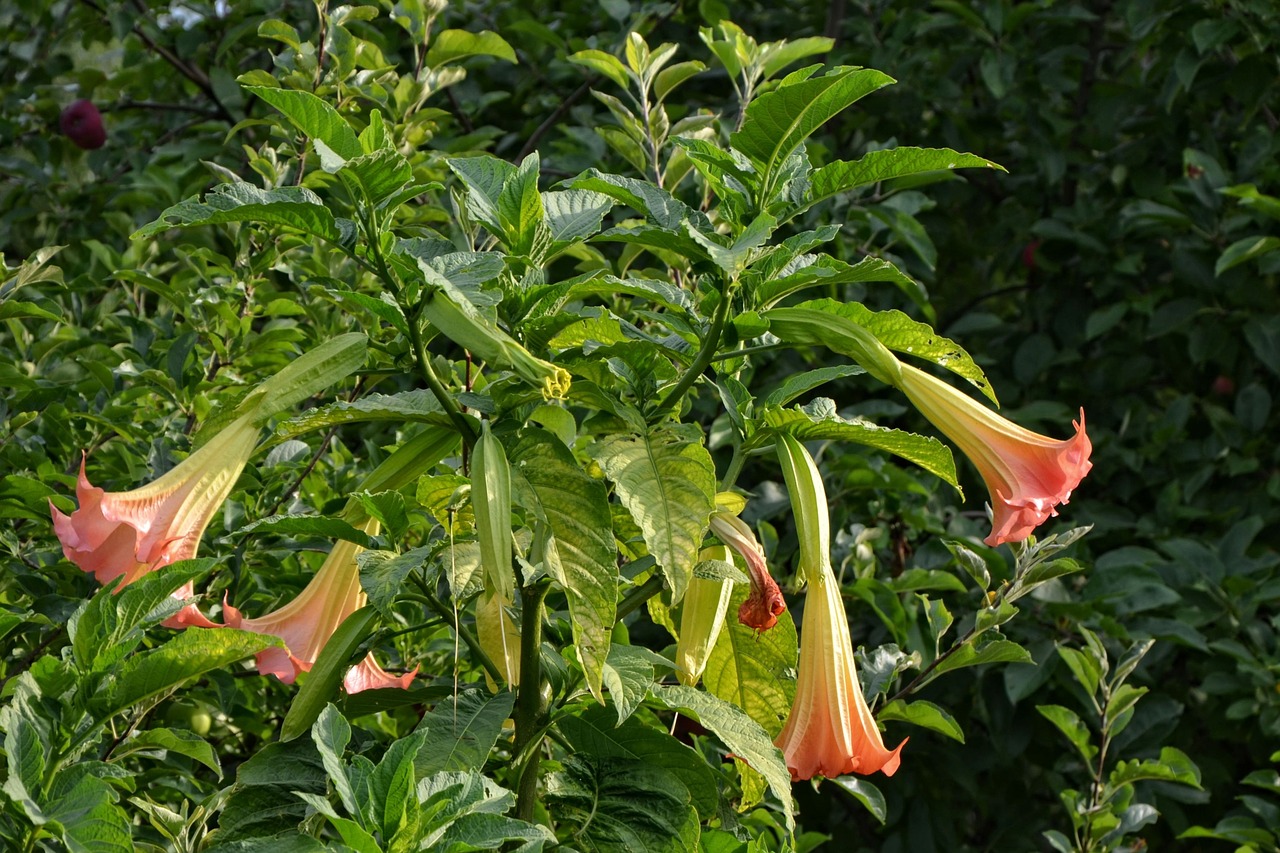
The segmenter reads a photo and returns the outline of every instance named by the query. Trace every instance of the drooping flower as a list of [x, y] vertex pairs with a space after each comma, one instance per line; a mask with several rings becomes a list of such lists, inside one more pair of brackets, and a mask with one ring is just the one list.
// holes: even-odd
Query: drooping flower
[[710, 524], [711, 532], [741, 556], [748, 567], [751, 587], [747, 600], [740, 607], [738, 616], [741, 623], [760, 631], [768, 630], [776, 624], [778, 616], [786, 610], [785, 600], [776, 582], [770, 574], [763, 549], [748, 526], [733, 514], [718, 510], [712, 513]]
[[840, 590], [829, 559], [829, 520], [824, 487], [813, 460], [798, 441], [785, 434], [778, 439], [778, 450], [796, 518], [800, 545], [799, 572], [808, 585], [801, 635], [797, 688], [790, 714], [775, 743], [781, 749], [794, 782], [820, 775], [833, 778], [847, 773], [870, 774], [880, 770], [890, 777], [897, 771], [905, 739], [893, 750], [886, 748], [874, 718], [868, 707], [856, 671], [854, 653]]
[[[365, 605], [367, 598], [360, 584], [356, 555], [363, 549], [354, 543], [339, 540], [310, 582], [291, 602], [259, 618], [245, 618], [237, 608], [224, 603], [223, 616], [226, 626], [281, 638], [287, 648], [270, 648], [256, 656], [259, 672], [264, 675], [274, 675], [286, 684], [292, 684], [299, 673], [310, 670], [333, 633], [349, 615]], [[385, 673], [370, 654], [358, 665], [350, 669], [343, 680], [348, 694], [368, 689], [391, 687], [408, 688], [418, 669], [398, 677]], [[366, 518], [354, 525], [370, 535], [378, 533], [379, 522]]]
[[990, 492], [993, 509], [993, 529], [984, 541], [991, 546], [1024, 540], [1049, 517], [1057, 515], [1056, 505], [1067, 503], [1071, 493], [1090, 470], [1091, 443], [1085, 431], [1085, 416], [1081, 408], [1079, 422], [1072, 422], [1077, 434], [1068, 440], [1054, 440], [1014, 424], [948, 384], [912, 366], [902, 364], [900, 387], [920, 412], [963, 451], [979, 470]]
[[[68, 516], [50, 505], [54, 528], [66, 557], [104, 584], [121, 577], [119, 589], [152, 570], [195, 556], [200, 540], [214, 513], [228, 496], [256, 445], [259, 427], [249, 415], [238, 418], [168, 472], [146, 486], [128, 492], [110, 493], [89, 483], [83, 458], [77, 485], [78, 508]], [[194, 605], [188, 605], [163, 623], [166, 627], [214, 626]], [[190, 582], [173, 594], [186, 601], [194, 592]]]

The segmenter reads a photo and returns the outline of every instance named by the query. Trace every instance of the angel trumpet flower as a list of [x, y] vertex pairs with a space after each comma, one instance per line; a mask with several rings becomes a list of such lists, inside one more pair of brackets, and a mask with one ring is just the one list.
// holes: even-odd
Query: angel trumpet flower
[[825, 493], [814, 462], [798, 441], [785, 434], [778, 439], [778, 450], [800, 533], [800, 572], [808, 586], [802, 631], [797, 688], [790, 715], [775, 743], [781, 749], [794, 782], [815, 776], [834, 777], [850, 773], [869, 774], [880, 771], [891, 777], [898, 769], [905, 740], [892, 750], [886, 748], [874, 718], [866, 702], [856, 672], [854, 654], [840, 590], [829, 559], [829, 524]]
[[[67, 516], [51, 505], [54, 528], [66, 558], [104, 584], [121, 577], [119, 589], [152, 570], [195, 556], [200, 540], [214, 513], [228, 496], [256, 445], [259, 428], [253, 417], [245, 415], [230, 424], [167, 473], [146, 486], [128, 492], [108, 493], [88, 481], [83, 458], [76, 489], [80, 507]], [[194, 605], [188, 605], [163, 623], [166, 627], [215, 627]], [[175, 598], [190, 599], [194, 589], [190, 582], [174, 593]]]
[[[264, 675], [274, 675], [286, 684], [292, 684], [299, 673], [310, 671], [328, 640], [346, 618], [366, 603], [367, 598], [360, 584], [356, 555], [363, 549], [354, 543], [341, 541], [336, 544], [313, 579], [291, 602], [264, 616], [246, 619], [238, 609], [224, 603], [224, 619], [226, 626], [282, 638], [287, 648], [273, 648], [257, 654], [258, 671]], [[349, 694], [369, 689], [393, 687], [407, 688], [415, 677], [417, 669], [398, 677], [385, 673], [370, 654], [358, 665], [350, 669], [344, 678], [344, 687]], [[366, 518], [354, 525], [370, 534], [376, 534], [380, 526], [376, 520]]]
[[[725, 578], [719, 580], [695, 576], [690, 581], [681, 605], [682, 610], [675, 656], [678, 678], [684, 685], [695, 686], [701, 677], [724, 624], [727, 611], [733, 591], [731, 581]], [[731, 561], [729, 549], [722, 545], [702, 549], [699, 555], [700, 560], [714, 560]]]
[[900, 387], [920, 412], [961, 449], [977, 467], [988, 488], [993, 508], [993, 529], [984, 541], [990, 546], [1025, 540], [1040, 523], [1057, 514], [1056, 505], [1067, 503], [1072, 492], [1090, 470], [1091, 443], [1085, 431], [1085, 416], [1081, 408], [1079, 422], [1072, 422], [1077, 434], [1068, 440], [1054, 440], [1014, 424], [948, 384], [912, 366], [902, 364]]
[[769, 572], [764, 552], [751, 530], [747, 525], [734, 515], [718, 510], [711, 515], [710, 528], [712, 533], [741, 556], [749, 569], [750, 581], [750, 595], [739, 609], [738, 618], [741, 623], [758, 631], [768, 630], [777, 623], [777, 617], [787, 610], [785, 600], [776, 582]]

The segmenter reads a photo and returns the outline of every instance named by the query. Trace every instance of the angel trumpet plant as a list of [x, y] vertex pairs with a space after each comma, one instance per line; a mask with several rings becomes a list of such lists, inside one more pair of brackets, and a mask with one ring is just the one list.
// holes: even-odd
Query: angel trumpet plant
[[[236, 608], [224, 603], [224, 622], [230, 627], [278, 637], [284, 641], [286, 648], [271, 648], [257, 655], [258, 670], [264, 675], [274, 675], [287, 685], [293, 683], [299, 674], [310, 670], [331, 636], [349, 615], [365, 605], [368, 598], [361, 587], [356, 557], [362, 549], [353, 542], [339, 541], [309, 584], [291, 602], [261, 617], [247, 618]], [[398, 677], [385, 673], [369, 653], [360, 664], [350, 669], [344, 679], [344, 687], [349, 694], [368, 689], [392, 687], [408, 688], [418, 669]], [[353, 526], [375, 536], [380, 526], [376, 520], [349, 511], [347, 515]]]
[[799, 536], [799, 576], [809, 585], [802, 627], [796, 695], [785, 726], [775, 742], [782, 752], [794, 782], [816, 776], [833, 777], [853, 773], [868, 775], [880, 770], [890, 777], [897, 771], [905, 740], [892, 750], [886, 748], [875, 720], [865, 700], [856, 671], [853, 649], [840, 590], [829, 559], [829, 522], [825, 493], [819, 472], [803, 445], [786, 434], [778, 438], [777, 448], [795, 514]]
[[1016, 425], [948, 384], [912, 366], [902, 364], [899, 386], [921, 413], [960, 448], [976, 466], [990, 492], [993, 514], [993, 529], [984, 541], [992, 546], [1025, 540], [1040, 524], [1057, 514], [1056, 505], [1067, 503], [1072, 492], [1091, 469], [1091, 443], [1085, 431], [1084, 409], [1080, 410], [1080, 420], [1073, 423], [1077, 434], [1068, 440], [1054, 440]]

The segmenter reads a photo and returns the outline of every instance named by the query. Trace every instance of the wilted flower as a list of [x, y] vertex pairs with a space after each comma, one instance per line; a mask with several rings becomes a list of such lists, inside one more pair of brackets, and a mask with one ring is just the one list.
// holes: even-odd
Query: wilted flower
[[[148, 485], [128, 492], [110, 494], [88, 482], [83, 458], [77, 485], [78, 508], [69, 517], [51, 505], [54, 528], [66, 557], [104, 584], [121, 577], [119, 589], [154, 569], [195, 556], [202, 535], [214, 513], [230, 493], [256, 444], [259, 428], [249, 415], [235, 420], [167, 473]], [[214, 626], [194, 605], [188, 605], [164, 623], [167, 627]], [[194, 594], [191, 582], [173, 594], [184, 601]]]
[[741, 623], [761, 631], [771, 629], [777, 622], [777, 617], [786, 610], [785, 600], [776, 582], [769, 572], [764, 552], [749, 527], [733, 514], [718, 510], [712, 514], [710, 524], [711, 532], [741, 556], [748, 567], [751, 587], [749, 597], [740, 607], [738, 616]]
[[904, 741], [892, 750], [886, 748], [874, 718], [866, 702], [857, 674], [852, 644], [840, 590], [830, 564], [828, 508], [821, 477], [811, 458], [798, 441], [785, 435], [778, 438], [778, 450], [796, 518], [800, 544], [799, 569], [808, 586], [802, 629], [797, 688], [791, 711], [776, 743], [782, 751], [793, 780], [808, 779], [816, 775], [834, 777], [850, 773], [869, 774], [879, 771], [891, 776], [897, 771]]
[[983, 541], [992, 546], [1026, 539], [1038, 525], [1057, 514], [1055, 506], [1067, 503], [1071, 493], [1090, 470], [1091, 443], [1086, 434], [1083, 408], [1073, 438], [1057, 441], [1018, 426], [952, 386], [916, 368], [902, 364], [900, 387], [919, 411], [960, 448], [977, 467], [990, 492], [994, 515], [992, 532]]
[[[287, 684], [293, 683], [299, 673], [310, 670], [333, 633], [349, 615], [365, 605], [367, 598], [360, 584], [356, 555], [363, 549], [353, 543], [339, 540], [317, 573], [298, 596], [277, 610], [258, 618], [245, 618], [237, 608], [224, 604], [224, 620], [227, 626], [281, 638], [287, 648], [270, 648], [257, 655], [258, 670], [264, 675], [274, 675]], [[407, 688], [415, 676], [417, 669], [398, 678], [382, 671], [370, 654], [358, 665], [350, 669], [343, 680], [348, 694], [375, 688], [394, 687]], [[354, 526], [375, 535], [380, 527], [376, 520], [366, 518]]]

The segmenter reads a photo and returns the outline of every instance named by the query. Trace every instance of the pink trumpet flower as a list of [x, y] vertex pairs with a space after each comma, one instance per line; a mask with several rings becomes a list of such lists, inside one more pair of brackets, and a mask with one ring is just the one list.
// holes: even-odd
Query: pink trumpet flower
[[[282, 638], [287, 648], [273, 648], [257, 654], [258, 670], [264, 675], [274, 675], [286, 684], [292, 684], [299, 673], [310, 670], [333, 633], [349, 615], [365, 605], [367, 598], [360, 584], [356, 556], [362, 549], [354, 543], [340, 540], [334, 547], [317, 573], [306, 587], [291, 602], [264, 616], [257, 618], [245, 618], [238, 609], [224, 603], [224, 618], [226, 626]], [[395, 687], [407, 689], [415, 677], [417, 669], [396, 678], [382, 670], [370, 654], [359, 664], [351, 668], [344, 678], [344, 687], [349, 694], [369, 689]], [[380, 527], [376, 520], [366, 519], [356, 527], [375, 535]]]
[[736, 516], [722, 511], [712, 513], [710, 524], [712, 533], [741, 556], [749, 569], [750, 579], [750, 594], [739, 610], [738, 616], [740, 623], [760, 631], [768, 630], [776, 624], [778, 618], [787, 608], [784, 598], [776, 582], [769, 572], [764, 552], [750, 528]]
[[[238, 418], [168, 472], [146, 486], [124, 493], [108, 493], [88, 481], [83, 458], [77, 485], [78, 508], [68, 516], [51, 505], [53, 525], [66, 558], [104, 584], [121, 577], [120, 589], [152, 570], [195, 556], [202, 535], [213, 515], [228, 496], [256, 445], [259, 428], [249, 416]], [[216, 627], [193, 605], [187, 605], [163, 623], [166, 627]], [[189, 582], [173, 594], [184, 601], [193, 597], [193, 585]]]
[[777, 741], [794, 782], [818, 775], [831, 778], [851, 773], [868, 775], [879, 770], [892, 777], [900, 765], [900, 752], [907, 739], [891, 750], [886, 748], [874, 717], [864, 697], [856, 671], [853, 648], [839, 587], [828, 563], [819, 579], [810, 581], [804, 613], [796, 695], [784, 728]]
[[1090, 470], [1091, 443], [1085, 431], [1084, 409], [1080, 410], [1080, 420], [1072, 423], [1077, 433], [1070, 439], [1054, 440], [1014, 424], [948, 384], [912, 366], [902, 364], [900, 387], [919, 411], [962, 450], [977, 467], [988, 488], [993, 508], [993, 529], [984, 541], [992, 546], [1025, 540], [1044, 521], [1057, 514], [1056, 505], [1067, 503], [1072, 492]]
[[775, 744], [781, 749], [794, 782], [819, 775], [830, 778], [852, 773], [867, 775], [880, 770], [890, 777], [897, 771], [905, 740], [892, 750], [886, 748], [876, 722], [863, 693], [856, 671], [854, 652], [839, 585], [831, 568], [828, 505], [821, 477], [809, 453], [792, 436], [782, 435], [778, 440], [779, 455], [797, 523], [799, 542], [799, 574], [808, 586], [801, 635], [797, 687], [790, 714]]

